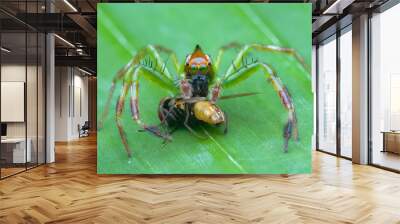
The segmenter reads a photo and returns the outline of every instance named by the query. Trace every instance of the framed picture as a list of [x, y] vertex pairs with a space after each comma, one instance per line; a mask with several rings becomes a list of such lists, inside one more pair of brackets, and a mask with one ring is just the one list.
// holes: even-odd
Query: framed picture
[[311, 172], [311, 142], [313, 126], [313, 96], [311, 88], [311, 4], [218, 3], [210, 4], [105, 4], [98, 4], [98, 173], [105, 174], [287, 174]]

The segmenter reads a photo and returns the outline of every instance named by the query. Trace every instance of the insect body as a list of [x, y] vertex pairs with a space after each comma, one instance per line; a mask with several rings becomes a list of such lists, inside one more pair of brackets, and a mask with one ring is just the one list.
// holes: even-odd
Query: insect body
[[[309, 74], [309, 70], [303, 60], [295, 50], [272, 45], [253, 44], [243, 45], [232, 43], [220, 48], [213, 64], [211, 58], [197, 45], [192, 54], [188, 55], [182, 66], [178, 61], [176, 54], [171, 50], [163, 46], [149, 45], [139, 50], [129, 63], [119, 70], [114, 77], [99, 126], [102, 127], [102, 122], [108, 114], [108, 110], [117, 82], [122, 82], [121, 93], [116, 104], [116, 110], [115, 119], [122, 142], [129, 157], [132, 151], [128, 143], [127, 136], [122, 123], [121, 117], [126, 98], [130, 91], [130, 106], [132, 119], [141, 129], [166, 140], [171, 140], [171, 129], [182, 124], [193, 134], [199, 135], [190, 127], [199, 123], [214, 125], [225, 124], [225, 134], [227, 129], [227, 114], [221, 110], [217, 104], [218, 100], [229, 97], [220, 95], [223, 89], [230, 88], [243, 81], [255, 74], [263, 74], [269, 86], [273, 88], [287, 112], [287, 121], [283, 128], [282, 136], [284, 140], [283, 149], [286, 153], [290, 139], [298, 139], [297, 119], [294, 104], [288, 89], [282, 82], [271, 66], [267, 63], [253, 60], [249, 63], [244, 59], [252, 51], [277, 54], [276, 53], [289, 55], [298, 61]], [[154, 126], [148, 125], [141, 120], [139, 106], [139, 77], [143, 77], [155, 83], [161, 88], [173, 93], [174, 97], [168, 97], [161, 100], [158, 110], [161, 126]], [[224, 52], [230, 49], [238, 49], [239, 52], [226, 71], [217, 75]], [[175, 72], [170, 73], [160, 55], [162, 53], [168, 54], [172, 60]], [[238, 96], [247, 94], [235, 94]]]
[[217, 125], [225, 124], [224, 134], [227, 132], [227, 121], [225, 113], [215, 104], [212, 103], [203, 97], [194, 97], [190, 99], [186, 99], [179, 97], [176, 98], [168, 97], [161, 100], [158, 111], [158, 115], [162, 125], [164, 125], [168, 128], [172, 128], [174, 129], [182, 125], [186, 127], [191, 133], [199, 137], [199, 135], [190, 127], [199, 123], [203, 123], [211, 125]]

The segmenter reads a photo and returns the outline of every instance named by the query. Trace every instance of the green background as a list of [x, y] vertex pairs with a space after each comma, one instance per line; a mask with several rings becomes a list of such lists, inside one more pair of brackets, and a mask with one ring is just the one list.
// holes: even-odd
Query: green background
[[[217, 102], [229, 116], [229, 130], [227, 135], [223, 135], [221, 128], [203, 126], [195, 128], [200, 132], [204, 129], [209, 133], [209, 138], [205, 140], [196, 138], [183, 128], [173, 133], [173, 141], [162, 147], [162, 140], [147, 133], [138, 132], [139, 127], [130, 119], [129, 102], [125, 104], [123, 122], [133, 154], [132, 159], [128, 159], [120, 138], [115, 122], [115, 105], [122, 86], [118, 84], [110, 109], [110, 113], [105, 120], [103, 129], [98, 131], [98, 173], [115, 174], [119, 173], [164, 174], [186, 174], [287, 173], [311, 173], [311, 140], [313, 125], [313, 98], [311, 90], [311, 76], [299, 63], [290, 56], [280, 54], [252, 52], [251, 57], [268, 63], [275, 69], [293, 97], [298, 119], [299, 141], [289, 141], [288, 153], [283, 153], [283, 128], [287, 120], [287, 112], [282, 105], [278, 96], [260, 71], [244, 82], [223, 92], [224, 95], [247, 92], [261, 92], [259, 95], [221, 101]], [[200, 44], [206, 53], [215, 58], [218, 48], [233, 41], [245, 44], [255, 43], [276, 45], [294, 48], [305, 60], [310, 68], [311, 54], [311, 4], [268, 4], [254, 3], [252, 4], [98, 4], [98, 120], [103, 111], [113, 75], [131, 59], [139, 49], [149, 44], [158, 44], [173, 49], [182, 64], [186, 55], [192, 52], [196, 44]], [[150, 124], [158, 124], [157, 108], [160, 99], [171, 94], [149, 81], [140, 79], [141, 88], [139, 101], [142, 120]], [[232, 50], [224, 56], [218, 75], [222, 75], [238, 52]], [[174, 71], [169, 64], [170, 72]]]

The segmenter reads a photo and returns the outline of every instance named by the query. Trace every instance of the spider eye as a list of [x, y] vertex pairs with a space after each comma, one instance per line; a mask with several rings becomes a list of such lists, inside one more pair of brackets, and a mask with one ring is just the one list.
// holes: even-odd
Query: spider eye
[[207, 70], [207, 66], [206, 65], [202, 65], [200, 68], [201, 72], [202, 70], [203, 72]]
[[192, 71], [196, 71], [197, 69], [196, 65], [192, 65], [191, 68]]

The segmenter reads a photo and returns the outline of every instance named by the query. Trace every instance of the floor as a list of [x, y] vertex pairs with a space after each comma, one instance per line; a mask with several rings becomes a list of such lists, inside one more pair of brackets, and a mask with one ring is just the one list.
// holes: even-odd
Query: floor
[[1, 168], [1, 178], [4, 178], [24, 171], [27, 169], [30, 169], [35, 167], [36, 166], [38, 165], [34, 164], [29, 164], [28, 162], [27, 167], [26, 169], [25, 166], [26, 165], [19, 165], [19, 167], [13, 167]]
[[57, 144], [56, 163], [33, 169], [21, 174], [0, 181], [0, 223], [174, 223], [384, 223], [400, 223], [400, 175], [369, 166], [352, 165], [350, 161], [338, 158], [319, 152], [314, 153], [312, 175], [232, 175], [221, 176], [202, 175], [182, 176], [176, 175], [170, 176], [96, 175], [96, 140], [94, 136], [74, 142]]
[[1, 168], [1, 176], [2, 178], [5, 177], [21, 172], [25, 170], [25, 166], [24, 168]]
[[373, 154], [373, 163], [379, 165], [386, 167], [388, 167], [396, 170], [400, 170], [400, 155], [398, 154], [393, 153], [389, 152], [381, 152], [381, 150], [375, 150]]

